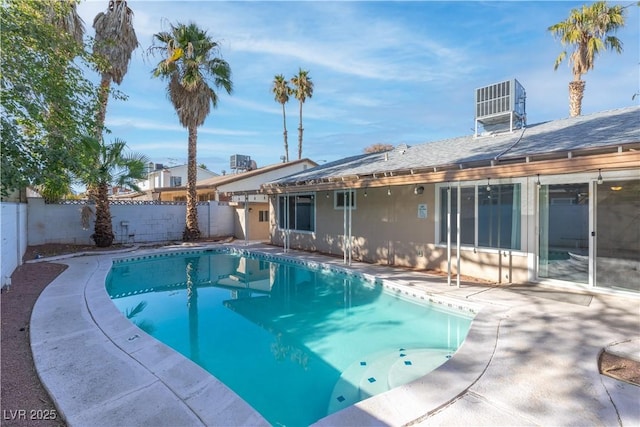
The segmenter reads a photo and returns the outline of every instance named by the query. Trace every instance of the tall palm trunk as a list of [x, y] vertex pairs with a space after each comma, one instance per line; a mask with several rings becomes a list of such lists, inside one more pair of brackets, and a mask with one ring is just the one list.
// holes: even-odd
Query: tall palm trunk
[[183, 236], [183, 241], [190, 241], [200, 239], [200, 231], [198, 226], [197, 207], [197, 193], [196, 189], [197, 175], [197, 162], [196, 158], [197, 150], [197, 125], [190, 125], [188, 128], [188, 151], [187, 174], [187, 207], [186, 224]]
[[97, 247], [109, 247], [113, 243], [114, 237], [108, 197], [108, 183], [103, 183], [98, 185], [96, 191], [97, 194], [95, 199], [96, 205], [96, 218], [95, 222], [94, 233], [91, 237], [95, 242]]
[[581, 109], [583, 97], [584, 96], [585, 84], [587, 82], [580, 80], [575, 80], [569, 83], [569, 97], [570, 113], [570, 117], [576, 117], [581, 115]]
[[100, 88], [98, 94], [99, 108], [96, 114], [96, 138], [101, 141], [103, 140], [103, 129], [106, 117], [106, 113], [108, 101], [110, 90], [110, 85], [111, 79], [109, 75], [104, 72], [101, 76]]
[[284, 103], [282, 103], [283, 115], [283, 127], [284, 129], [283, 133], [284, 139], [285, 159], [286, 162], [289, 162], [288, 143], [286, 123], [286, 116], [285, 107]]
[[299, 125], [298, 132], [299, 130], [298, 141], [298, 159], [302, 159], [302, 148], [303, 134], [302, 113], [302, 109], [303, 103], [301, 100], [299, 110]]
[[[114, 238], [109, 202], [108, 191], [108, 185], [104, 184], [94, 188], [88, 186], [87, 191], [89, 198], [94, 200], [96, 204], [96, 220], [92, 237], [97, 247], [108, 247], [112, 245]], [[103, 141], [103, 128], [105, 120], [109, 93], [110, 91], [110, 77], [103, 73], [98, 94], [99, 107], [96, 116], [96, 125], [95, 134], [96, 138], [99, 142]]]

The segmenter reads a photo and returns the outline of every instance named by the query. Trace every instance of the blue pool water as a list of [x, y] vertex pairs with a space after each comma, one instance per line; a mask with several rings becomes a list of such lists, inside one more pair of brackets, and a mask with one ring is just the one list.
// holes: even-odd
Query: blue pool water
[[472, 320], [471, 313], [448, 310], [419, 300], [404, 298], [382, 286], [340, 271], [283, 262], [273, 262], [260, 255], [242, 255], [224, 252], [198, 252], [116, 262], [108, 276], [106, 286], [111, 299], [121, 312], [146, 332], [200, 365], [231, 388], [274, 425], [303, 426], [363, 399], [420, 377], [448, 360], [464, 340]]

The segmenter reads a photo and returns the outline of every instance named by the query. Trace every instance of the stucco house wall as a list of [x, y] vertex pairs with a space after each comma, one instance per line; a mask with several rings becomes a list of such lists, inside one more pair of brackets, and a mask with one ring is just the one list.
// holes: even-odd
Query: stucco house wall
[[[234, 226], [235, 232], [234, 236], [239, 239], [265, 241], [269, 241], [269, 221], [268, 217], [269, 207], [269, 203], [259, 203], [250, 203], [249, 206], [248, 213], [242, 204], [235, 207], [234, 219], [235, 227]], [[260, 211], [266, 212], [267, 217], [266, 221], [260, 221]]]
[[[436, 230], [439, 214], [436, 208], [435, 185], [424, 185], [424, 193], [415, 195], [413, 185], [391, 187], [388, 195], [389, 188], [368, 188], [366, 198], [362, 189], [356, 190], [356, 208], [351, 211], [352, 260], [378, 264], [444, 271], [448, 269], [446, 245], [436, 243]], [[461, 274], [496, 282], [524, 282], [530, 279], [528, 267], [530, 258], [526, 250], [532, 243], [529, 237], [532, 233], [530, 221], [523, 221], [522, 240], [523, 251], [508, 251], [484, 248], [462, 247], [460, 268]], [[317, 192], [316, 201], [316, 232], [290, 231], [290, 248], [314, 251], [344, 257], [344, 209], [334, 209], [334, 191]], [[271, 225], [271, 242], [276, 245], [284, 245], [283, 230], [279, 229], [274, 219], [276, 210], [274, 203], [276, 198], [271, 197], [272, 220]], [[456, 249], [453, 243], [452, 252], [452, 273], [457, 274]], [[418, 211], [419, 205], [427, 205], [426, 218], [419, 217]], [[528, 211], [523, 200], [522, 212]]]
[[[451, 199], [455, 204], [458, 184], [468, 197], [461, 208], [469, 225], [460, 250], [460, 274], [502, 283], [538, 281], [564, 282], [590, 289], [594, 287], [610, 291], [640, 292], [639, 285], [619, 269], [634, 275], [640, 265], [639, 229], [634, 226], [640, 187], [640, 129], [638, 125], [639, 107], [626, 107], [592, 114], [531, 125], [514, 130], [479, 136], [470, 135], [412, 146], [401, 145], [389, 151], [348, 157], [265, 185], [264, 190], [270, 197], [272, 243], [290, 248], [323, 252], [338, 256], [344, 253], [344, 211], [333, 207], [335, 192], [355, 191], [357, 204], [351, 212], [351, 259], [383, 264], [457, 272], [458, 260], [454, 238], [450, 248], [440, 235], [446, 235], [446, 218], [439, 218], [446, 206], [447, 187], [452, 186]], [[315, 199], [315, 228], [311, 231], [285, 231], [280, 228], [279, 197], [305, 195], [300, 200], [294, 199], [288, 210], [298, 213], [309, 211], [308, 200]], [[309, 229], [307, 216], [291, 227]], [[425, 191], [413, 193], [419, 185]]]

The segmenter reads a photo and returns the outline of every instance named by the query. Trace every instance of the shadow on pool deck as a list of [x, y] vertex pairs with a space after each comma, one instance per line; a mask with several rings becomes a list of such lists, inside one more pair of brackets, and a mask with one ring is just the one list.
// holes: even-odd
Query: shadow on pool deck
[[[385, 278], [402, 277], [400, 288], [481, 307], [464, 344], [450, 361], [421, 379], [373, 397], [319, 421], [316, 425], [497, 425], [640, 425], [640, 388], [599, 374], [596, 362], [603, 347], [638, 336], [640, 298], [558, 290], [536, 286], [493, 286], [465, 283], [459, 288], [443, 284], [441, 278], [379, 266], [354, 263], [352, 269]], [[31, 320], [31, 345], [38, 374], [69, 425], [147, 425], [170, 426], [193, 425], [269, 425], [262, 417], [223, 384], [196, 365], [144, 333], [122, 316], [108, 298], [104, 285], [114, 255], [97, 255], [56, 261], [68, 265], [68, 269], [46, 288], [35, 305]], [[287, 255], [342, 266], [341, 260], [292, 250]], [[281, 248], [253, 244], [250, 249], [280, 254]], [[149, 253], [154, 250], [138, 250], [132, 254]]]

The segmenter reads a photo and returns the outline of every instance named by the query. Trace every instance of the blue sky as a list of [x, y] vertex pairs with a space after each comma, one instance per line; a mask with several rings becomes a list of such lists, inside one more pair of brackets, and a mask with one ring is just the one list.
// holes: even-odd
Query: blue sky
[[[509, 2], [487, 1], [410, 2], [318, 1], [164, 1], [128, 1], [135, 14], [134, 24], [141, 46], [135, 52], [127, 74], [118, 89], [129, 97], [125, 100], [109, 99], [106, 124], [112, 133], [107, 139], [118, 137], [126, 141], [131, 150], [143, 153], [154, 162], [172, 165], [187, 163], [187, 131], [180, 126], [176, 113], [166, 95], [166, 81], [152, 78], [151, 71], [160, 59], [146, 56], [154, 33], [168, 29], [168, 23], [195, 22], [221, 44], [221, 55], [231, 66], [234, 89], [232, 96], [220, 91], [220, 101], [198, 132], [198, 161], [217, 173], [230, 172], [230, 155], [237, 154], [249, 155], [260, 167], [279, 162], [284, 150], [281, 105], [276, 102], [270, 89], [276, 73], [291, 78], [300, 68], [308, 70], [316, 89], [303, 106], [303, 156], [320, 163], [363, 153], [364, 148], [376, 143], [411, 145], [474, 133], [474, 89], [515, 78], [525, 87], [528, 124], [568, 117], [567, 86], [572, 77], [568, 62], [553, 71], [554, 60], [564, 47], [547, 31], [548, 26], [566, 19], [571, 9], [586, 3], [562, 1]], [[640, 97], [632, 98], [640, 89], [640, 7], [627, 7], [627, 26], [615, 34], [625, 43], [622, 55], [606, 52], [596, 59], [595, 68], [582, 78], [587, 82], [582, 114], [639, 104]], [[298, 101], [293, 97], [286, 106], [290, 160], [297, 158]], [[91, 25], [96, 14], [106, 9], [108, 0], [84, 1], [78, 8], [89, 36], [95, 35]], [[97, 73], [90, 73], [93, 80], [98, 81]]]

